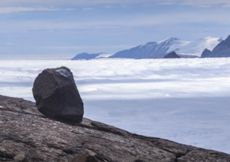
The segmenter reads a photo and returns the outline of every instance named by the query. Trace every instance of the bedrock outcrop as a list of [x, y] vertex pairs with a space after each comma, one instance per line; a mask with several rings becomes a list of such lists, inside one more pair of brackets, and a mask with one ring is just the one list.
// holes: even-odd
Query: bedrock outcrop
[[208, 150], [176, 143], [171, 141], [158, 138], [141, 136], [98, 122], [84, 118], [82, 123], [71, 125], [47, 118], [37, 110], [35, 103], [21, 99], [2, 96], [0, 96], [0, 161], [3, 162], [230, 162], [230, 155], [216, 151]]

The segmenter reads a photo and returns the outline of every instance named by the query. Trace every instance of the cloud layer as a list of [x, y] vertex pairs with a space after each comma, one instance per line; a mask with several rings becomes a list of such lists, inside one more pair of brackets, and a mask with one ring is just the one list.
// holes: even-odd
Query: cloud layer
[[0, 7], [0, 14], [7, 14], [12, 13], [27, 12], [38, 12], [53, 11], [57, 11], [58, 9], [51, 8], [35, 7]]
[[210, 7], [215, 6], [226, 7], [230, 7], [230, 1], [228, 0], [202, 0], [198, 1], [190, 0], [140, 0], [88, 0], [36, 0], [1, 0], [0, 3], [0, 14], [6, 14], [22, 12], [41, 12], [50, 11], [63, 10], [67, 8], [71, 8], [84, 7], [88, 9], [91, 7], [99, 6], [101, 7], [122, 6], [132, 6], [141, 5], [145, 6], [152, 5], [183, 5], [201, 7]]
[[48, 7], [54, 6], [52, 7], [59, 6], [73, 6], [71, 7], [78, 6], [84, 6], [103, 5], [125, 5], [144, 4], [142, 5], [149, 4], [155, 5], [159, 4], [163, 4], [167, 5], [174, 4], [191, 5], [198, 6], [206, 6], [219, 5], [226, 6], [230, 5], [230, 1], [228, 0], [201, 0], [197, 1], [191, 0], [140, 0], [92, 0], [57, 0], [8, 0], [1, 0], [0, 2], [0, 6], [6, 6], [4, 7], [15, 6], [50, 6]]

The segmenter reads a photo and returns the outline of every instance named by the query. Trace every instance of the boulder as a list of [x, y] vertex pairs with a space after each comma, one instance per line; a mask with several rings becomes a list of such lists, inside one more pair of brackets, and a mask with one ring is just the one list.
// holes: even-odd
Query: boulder
[[64, 67], [58, 67], [60, 68], [47, 69], [43, 70], [37, 77], [34, 82], [33, 89], [32, 89], [35, 100], [39, 111], [47, 117], [51, 118], [65, 122], [76, 123], [81, 122], [83, 117], [84, 112], [83, 103], [75, 83], [72, 72], [68, 68]]

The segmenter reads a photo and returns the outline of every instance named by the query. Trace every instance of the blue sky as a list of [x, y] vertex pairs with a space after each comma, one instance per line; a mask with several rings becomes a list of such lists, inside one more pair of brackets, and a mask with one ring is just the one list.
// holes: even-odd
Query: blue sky
[[183, 39], [192, 40], [207, 36], [218, 36], [224, 38], [230, 34], [230, 23], [229, 19], [230, 11], [230, 1], [228, 0], [146, 0], [0, 0], [0, 59], [67, 59], [72, 57], [79, 52], [111, 52], [152, 41], [158, 41], [170, 37], [177, 37]]

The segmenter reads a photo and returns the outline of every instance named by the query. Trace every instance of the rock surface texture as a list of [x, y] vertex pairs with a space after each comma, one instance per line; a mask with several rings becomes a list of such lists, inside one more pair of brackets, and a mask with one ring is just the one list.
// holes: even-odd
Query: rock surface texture
[[0, 162], [230, 162], [230, 155], [227, 154], [180, 144], [166, 140], [155, 138], [136, 135], [120, 129], [87, 119], [83, 119], [81, 124], [70, 125], [57, 121], [49, 119], [40, 113], [33, 102], [26, 101], [22, 99], [0, 96]]
[[36, 104], [40, 112], [49, 117], [54, 119], [73, 123], [77, 122], [81, 122], [84, 113], [83, 104], [82, 100], [75, 84], [72, 72], [66, 67], [59, 67], [61, 68], [50, 69], [46, 69], [39, 74], [34, 83], [33, 88], [33, 94], [36, 101]]

